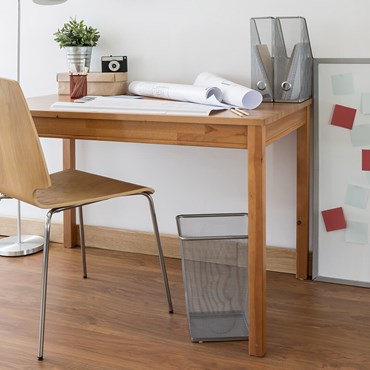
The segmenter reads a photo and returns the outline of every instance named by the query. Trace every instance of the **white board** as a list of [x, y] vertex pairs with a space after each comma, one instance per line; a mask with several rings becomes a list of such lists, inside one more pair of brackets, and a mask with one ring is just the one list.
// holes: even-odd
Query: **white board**
[[316, 59], [314, 63], [314, 172], [313, 243], [313, 279], [370, 287], [370, 178], [370, 59]]

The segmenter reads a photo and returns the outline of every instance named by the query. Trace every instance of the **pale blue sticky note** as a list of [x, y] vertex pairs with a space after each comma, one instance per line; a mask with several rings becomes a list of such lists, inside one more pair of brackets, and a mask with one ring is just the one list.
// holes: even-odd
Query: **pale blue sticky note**
[[368, 244], [368, 223], [352, 221], [347, 220], [347, 227], [345, 233], [345, 241], [347, 242], [363, 244]]
[[363, 209], [366, 209], [367, 207], [369, 195], [369, 189], [357, 185], [349, 184], [348, 183], [345, 199], [345, 204], [355, 207]]
[[367, 124], [363, 125], [354, 125], [350, 133], [351, 137], [352, 145], [355, 146], [370, 146], [370, 124]]
[[341, 74], [333, 75], [331, 76], [333, 93], [335, 95], [344, 95], [353, 94], [354, 92], [354, 87], [353, 76], [350, 72], [346, 74]]
[[362, 112], [365, 116], [366, 115], [370, 114], [370, 93], [362, 93]]

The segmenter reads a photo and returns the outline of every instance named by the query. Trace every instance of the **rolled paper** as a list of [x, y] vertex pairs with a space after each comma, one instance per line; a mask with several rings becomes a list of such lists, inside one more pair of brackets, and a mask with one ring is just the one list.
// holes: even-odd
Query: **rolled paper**
[[250, 109], [254, 109], [258, 107], [262, 102], [263, 98], [262, 94], [256, 90], [247, 87], [225, 79], [208, 72], [201, 72], [197, 77], [194, 83], [195, 86], [210, 86], [219, 88], [222, 92], [223, 95], [222, 102], [239, 107]]
[[130, 93], [144, 96], [160, 98], [190, 102], [211, 105], [221, 105], [222, 94], [221, 90], [216, 87], [206, 87], [190, 85], [145, 81], [134, 81], [129, 84], [128, 89]]

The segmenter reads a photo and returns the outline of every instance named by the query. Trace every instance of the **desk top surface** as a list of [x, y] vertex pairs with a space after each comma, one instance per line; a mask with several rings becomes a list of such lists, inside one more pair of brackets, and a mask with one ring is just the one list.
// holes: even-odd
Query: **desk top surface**
[[33, 118], [51, 118], [88, 119], [129, 121], [162, 122], [180, 122], [204, 124], [224, 124], [240, 126], [253, 126], [268, 125], [278, 120], [303, 109], [312, 103], [311, 99], [301, 103], [263, 103], [256, 109], [248, 111], [250, 115], [247, 117], [239, 117], [229, 111], [220, 111], [213, 113], [209, 116], [184, 116], [145, 114], [110, 113], [92, 112], [76, 112], [58, 111], [50, 110], [50, 106], [57, 101], [71, 101], [68, 95], [46, 95], [48, 96], [33, 97], [27, 99], [28, 104]]

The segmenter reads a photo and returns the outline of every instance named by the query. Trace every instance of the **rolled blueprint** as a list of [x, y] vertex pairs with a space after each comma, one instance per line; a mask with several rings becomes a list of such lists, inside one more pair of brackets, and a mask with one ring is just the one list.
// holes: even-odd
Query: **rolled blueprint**
[[211, 105], [222, 105], [221, 101], [222, 99], [222, 94], [220, 89], [216, 87], [209, 87], [180, 84], [165, 83], [145, 81], [134, 81], [129, 84], [128, 89], [130, 93], [137, 95], [167, 99]]
[[222, 92], [223, 97], [222, 102], [232, 105], [249, 109], [255, 109], [262, 103], [263, 97], [261, 93], [257, 91], [241, 85], [237, 84], [233, 82], [207, 72], [201, 72], [197, 77], [194, 83], [194, 86], [201, 86], [205, 87], [210, 86], [219, 88]]

